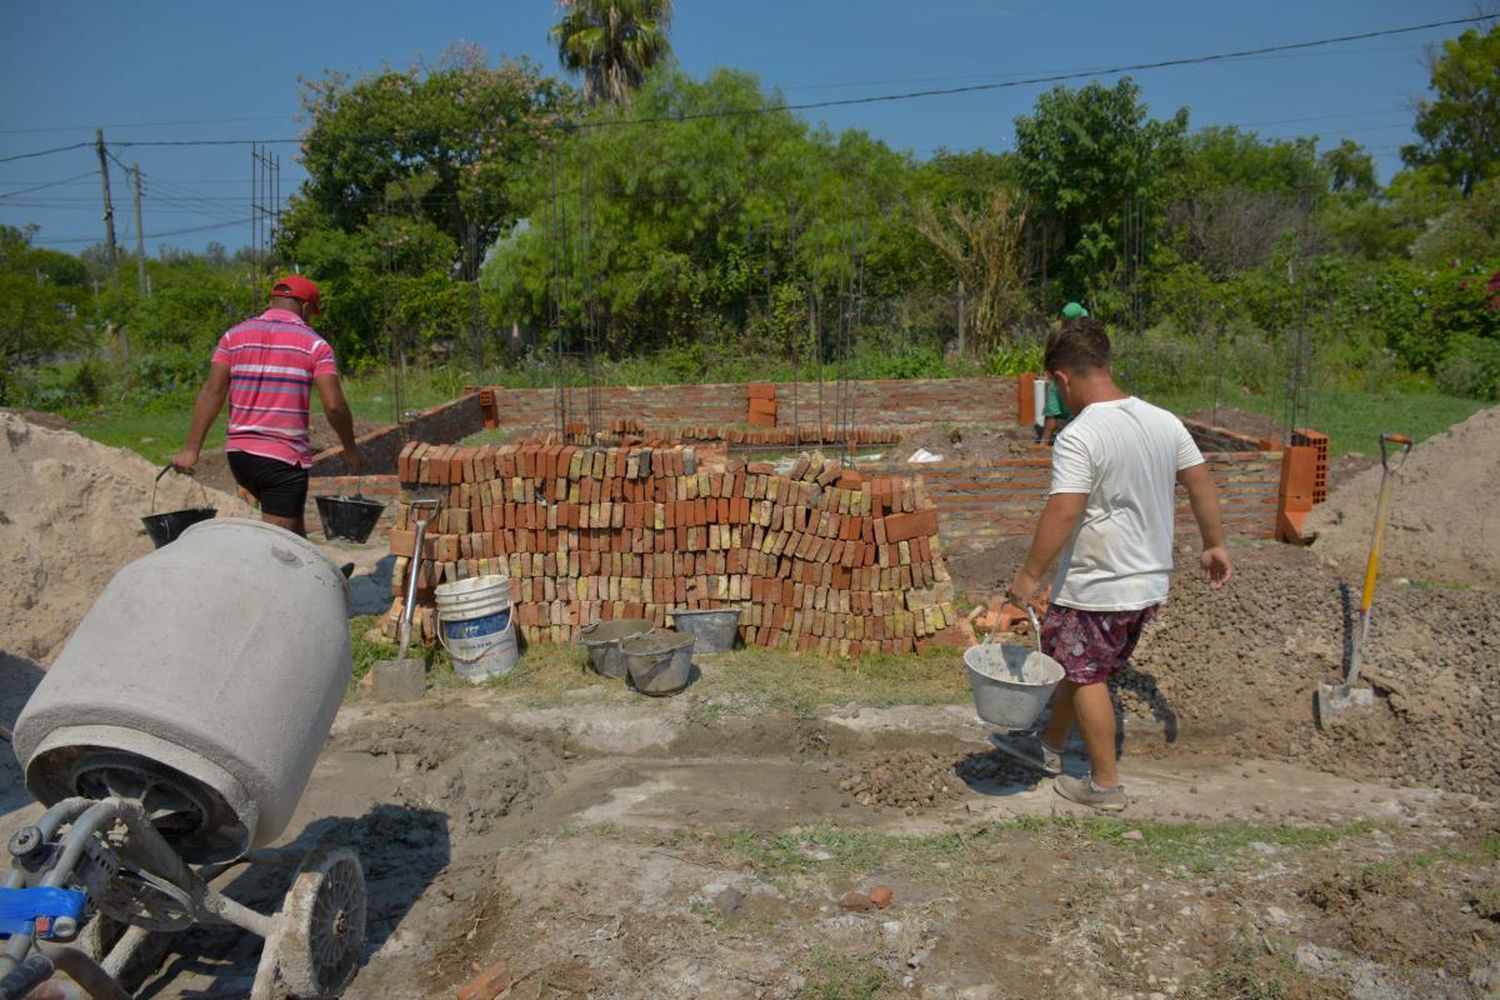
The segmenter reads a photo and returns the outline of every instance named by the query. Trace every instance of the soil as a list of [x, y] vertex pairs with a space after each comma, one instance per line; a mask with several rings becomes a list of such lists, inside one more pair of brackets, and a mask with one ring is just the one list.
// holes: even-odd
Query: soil
[[[220, 448], [203, 451], [194, 472], [194, 476], [212, 488], [232, 494], [237, 490], [237, 485], [229, 468], [226, 451]], [[314, 453], [338, 446], [340, 442], [336, 434], [322, 416], [314, 414], [309, 423], [309, 437]], [[354, 429], [356, 437], [377, 429], [383, 425], [355, 418]]]
[[[2, 412], [0, 464], [0, 605], [8, 609], [0, 628], [0, 651], [47, 663], [116, 570], [153, 549], [140, 518], [153, 510], [163, 511], [202, 506], [205, 498], [193, 481], [171, 474], [152, 486], [159, 469], [131, 451], [104, 446], [69, 431], [49, 429], [13, 412]], [[224, 516], [248, 513], [249, 509], [234, 497], [209, 489], [206, 500]]]
[[[1025, 456], [1034, 449], [1034, 432], [1028, 427], [1005, 425], [993, 425], [980, 427], [954, 427], [946, 429], [932, 429], [906, 435], [899, 444], [890, 448], [890, 457], [897, 461], [906, 462], [921, 448], [947, 462], [976, 461]], [[921, 463], [911, 463], [911, 469], [920, 473]]]
[[1201, 410], [1190, 415], [1187, 419], [1255, 438], [1268, 438], [1280, 441], [1287, 441], [1288, 433], [1287, 428], [1265, 414], [1229, 406], [1221, 406], [1216, 409], [1212, 408]]
[[[1500, 407], [1492, 407], [1417, 445], [1394, 475], [1390, 513], [1383, 545], [1382, 574], [1430, 583], [1500, 588]], [[1362, 576], [1370, 545], [1382, 470], [1377, 465], [1346, 481], [1309, 515], [1303, 530], [1317, 535], [1313, 550], [1333, 562], [1348, 580]]]

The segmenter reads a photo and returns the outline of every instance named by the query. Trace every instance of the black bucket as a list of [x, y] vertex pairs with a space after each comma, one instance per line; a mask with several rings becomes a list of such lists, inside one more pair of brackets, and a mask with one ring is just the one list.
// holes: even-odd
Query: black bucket
[[366, 542], [385, 511], [385, 504], [356, 495], [352, 497], [344, 496], [317, 496], [315, 499], [325, 538], [329, 540], [344, 540], [360, 543]]
[[206, 493], [200, 481], [199, 486], [204, 498], [204, 506], [160, 513], [155, 512], [156, 485], [164, 474], [173, 467], [169, 464], [158, 473], [153, 483], [152, 504], [152, 513], [141, 518], [155, 548], [159, 549], [175, 540], [187, 528], [193, 524], [215, 517], [216, 509], [208, 505]]

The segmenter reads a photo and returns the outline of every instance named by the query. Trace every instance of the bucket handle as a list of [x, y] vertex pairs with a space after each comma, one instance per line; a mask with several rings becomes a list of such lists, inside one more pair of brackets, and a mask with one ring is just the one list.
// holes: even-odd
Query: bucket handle
[[[151, 512], [154, 516], [156, 512], [156, 506], [155, 502], [157, 486], [161, 478], [169, 471], [173, 469], [172, 463], [168, 463], [159, 471], [153, 481], [153, 485], [151, 505]], [[203, 483], [195, 478], [191, 476], [199, 487], [205, 509], [210, 506]]]
[[[1028, 601], [1026, 605], [1026, 611], [1033, 630], [1034, 638], [1038, 652], [1042, 652], [1041, 641], [1041, 626], [1037, 614]], [[995, 633], [993, 629], [984, 638], [982, 645], [989, 645], [993, 640]]]

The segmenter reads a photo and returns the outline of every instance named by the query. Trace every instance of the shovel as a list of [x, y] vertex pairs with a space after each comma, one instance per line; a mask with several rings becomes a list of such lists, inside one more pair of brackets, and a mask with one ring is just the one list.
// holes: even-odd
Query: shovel
[[[1362, 664], [1363, 652], [1368, 639], [1372, 607], [1381, 555], [1383, 534], [1388, 514], [1393, 472], [1403, 465], [1413, 446], [1413, 440], [1407, 435], [1382, 433], [1380, 437], [1382, 476], [1373, 529], [1373, 535], [1364, 578], [1359, 612], [1360, 618], [1354, 637], [1349, 666], [1343, 682], [1336, 685], [1320, 684], [1317, 694], [1317, 720], [1320, 728], [1327, 726], [1341, 713], [1373, 704], [1374, 692], [1368, 687], [1357, 687]], [[1392, 470], [1388, 449], [1388, 445], [1399, 445], [1403, 449], [1400, 463]]]
[[422, 699], [425, 684], [425, 660], [407, 657], [410, 640], [418, 581], [420, 573], [426, 527], [440, 506], [437, 499], [412, 500], [411, 507], [415, 521], [414, 549], [409, 570], [404, 604], [399, 626], [399, 646], [397, 659], [376, 661], [372, 666], [372, 696], [379, 701], [413, 701]]

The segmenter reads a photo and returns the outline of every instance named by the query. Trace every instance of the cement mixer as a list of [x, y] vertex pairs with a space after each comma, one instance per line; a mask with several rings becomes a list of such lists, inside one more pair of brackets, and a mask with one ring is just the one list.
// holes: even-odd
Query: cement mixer
[[[228, 923], [266, 939], [251, 996], [335, 997], [352, 978], [365, 936], [364, 873], [354, 853], [322, 846], [305, 856], [277, 914], [262, 915], [213, 890], [212, 880], [239, 864], [286, 860], [263, 849], [283, 833], [295, 809], [351, 676], [346, 583], [340, 571], [303, 538], [264, 522], [224, 518], [195, 524], [173, 543], [120, 569], [82, 621], [20, 714], [12, 739], [29, 791], [50, 808], [36, 823], [15, 833], [8, 845], [12, 865], [0, 894], [0, 934], [10, 935], [0, 954], [0, 1000], [21, 997], [60, 969], [89, 997], [126, 997], [118, 978], [150, 938], [201, 922]], [[69, 947], [82, 933], [92, 948]]]

